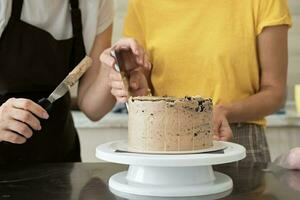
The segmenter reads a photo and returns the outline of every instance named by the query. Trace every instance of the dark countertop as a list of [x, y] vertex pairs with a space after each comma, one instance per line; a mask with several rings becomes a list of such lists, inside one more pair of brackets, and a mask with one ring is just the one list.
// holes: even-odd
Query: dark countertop
[[[69, 163], [65, 164], [62, 163], [58, 164], [21, 165], [0, 166], [0, 200], [7, 200], [79, 200], [106, 200], [125, 199], [114, 195], [109, 190], [107, 183], [110, 176], [120, 171], [126, 170], [127, 166], [108, 163]], [[273, 165], [255, 164], [251, 163], [244, 166], [238, 166], [235, 164], [214, 167], [216, 170], [227, 174], [233, 178], [234, 186], [232, 193], [228, 196], [221, 199], [226, 200], [292, 200], [300, 199], [300, 171], [291, 171], [282, 169]], [[202, 199], [198, 197], [196, 198], [181, 198], [184, 199]], [[156, 200], [152, 197], [148, 199]], [[137, 199], [144, 199], [142, 198], [134, 198]], [[269, 170], [262, 170], [266, 168]]]

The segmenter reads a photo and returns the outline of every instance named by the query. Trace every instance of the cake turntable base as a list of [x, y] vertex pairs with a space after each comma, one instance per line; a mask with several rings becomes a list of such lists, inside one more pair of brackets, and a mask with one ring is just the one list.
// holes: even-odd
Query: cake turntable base
[[233, 185], [231, 178], [224, 174], [214, 171], [211, 165], [215, 165], [234, 162], [245, 158], [246, 154], [245, 148], [238, 144], [227, 142], [219, 142], [227, 146], [223, 153], [180, 154], [176, 155], [152, 154], [128, 153], [120, 152], [116, 152], [114, 147], [119, 143], [124, 143], [124, 141], [114, 141], [98, 146], [96, 150], [96, 157], [103, 160], [110, 162], [129, 165], [128, 171], [118, 173], [112, 176], [109, 181], [109, 187], [115, 191], [129, 194], [149, 196], [166, 197], [178, 197], [199, 196], [215, 194], [221, 193], [232, 189]]

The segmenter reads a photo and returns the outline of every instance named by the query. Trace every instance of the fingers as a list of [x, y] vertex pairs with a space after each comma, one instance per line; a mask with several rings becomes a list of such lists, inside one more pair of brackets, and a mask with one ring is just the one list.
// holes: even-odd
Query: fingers
[[213, 119], [213, 132], [215, 137], [218, 137], [219, 133], [219, 130], [222, 123], [221, 121], [217, 119]]
[[226, 118], [227, 117], [218, 117], [213, 119], [213, 134], [214, 132], [213, 139], [215, 140], [228, 141], [232, 139], [233, 137], [232, 131], [228, 122]]
[[[143, 96], [148, 94], [148, 84], [145, 75], [140, 71], [136, 70], [131, 72], [130, 75], [129, 81], [130, 95], [135, 96]], [[116, 98], [118, 102], [126, 102], [128, 97], [129, 97], [128, 86], [125, 85], [120, 74], [116, 72], [111, 72], [109, 76], [110, 78], [111, 94]]]
[[232, 140], [233, 136], [232, 138], [232, 134], [231, 129], [229, 129], [225, 131], [220, 134], [219, 139], [219, 140], [224, 141], [228, 141]]
[[112, 88], [116, 89], [125, 90], [125, 87], [123, 82], [121, 81], [112, 81], [110, 84]]
[[34, 102], [30, 100], [26, 99], [25, 99], [19, 98], [21, 99], [16, 99], [13, 101], [12, 102], [13, 107], [29, 111], [38, 117], [44, 119], [48, 119], [49, 117], [49, 116], [46, 110], [41, 107], [41, 106]]
[[142, 86], [141, 75], [139, 72], [132, 72], [130, 75], [129, 85], [133, 90], [137, 90], [138, 89]]
[[122, 98], [120, 97], [127, 97], [128, 96], [128, 92], [126, 90], [116, 89], [111, 89], [111, 92], [114, 96]]
[[[142, 71], [142, 67], [132, 68], [132, 69], [128, 69], [129, 80], [128, 81], [124, 80], [123, 79], [120, 73], [113, 69], [110, 70], [109, 75], [109, 84], [111, 87], [111, 94], [116, 98], [118, 102], [126, 102], [129, 95], [128, 89], [130, 91], [130, 95], [134, 96], [138, 96], [147, 95], [148, 93], [148, 85], [147, 80], [143, 72]], [[129, 61], [133, 58], [129, 56], [128, 52], [124, 53], [124, 55], [127, 55]], [[147, 66], [151, 70], [151, 66], [149, 62]], [[101, 59], [105, 59], [104, 55]], [[142, 58], [146, 60], [149, 58]], [[106, 62], [110, 62], [107, 59]]]
[[228, 141], [232, 139], [233, 138], [233, 134], [230, 126], [227, 120], [224, 120], [222, 123], [221, 129], [220, 132], [221, 132], [220, 135], [220, 140], [224, 141]]
[[114, 57], [111, 54], [111, 50], [124, 50], [121, 54], [124, 60], [124, 66], [122, 67], [125, 67], [127, 73], [129, 73], [134, 70], [138, 68], [142, 68], [145, 72], [150, 73], [152, 67], [150, 61], [149, 63], [149, 58], [143, 47], [134, 39], [132, 38], [123, 38], [113, 45], [113, 47], [106, 50], [100, 55], [100, 59], [101, 63], [114, 69], [114, 66], [116, 62]]
[[33, 133], [31, 129], [24, 123], [19, 121], [14, 120], [10, 120], [5, 124], [7, 124], [6, 128], [8, 131], [15, 132], [23, 136], [28, 139], [31, 137], [32, 137]]
[[148, 73], [149, 72], [150, 72], [152, 68], [151, 61], [150, 63], [148, 55], [149, 54], [145, 53], [144, 60], [144, 67]]
[[218, 134], [214, 134], [213, 136], [213, 140], [220, 140], [220, 138]]
[[113, 81], [122, 81], [122, 77], [120, 73], [115, 71], [116, 70], [110, 70], [109, 77], [110, 80]]
[[145, 53], [144, 49], [135, 39], [131, 38], [123, 38], [116, 42], [111, 49], [114, 50], [130, 50], [134, 55], [135, 59], [138, 64], [143, 66], [144, 64], [144, 59]]
[[49, 117], [47, 113], [42, 107], [30, 100], [25, 99], [21, 99], [11, 98], [3, 104], [2, 105], [0, 111], [1, 109], [0, 115], [1, 121], [3, 125], [7, 124], [2, 122], [5, 121], [12, 120], [22, 122], [31, 127], [32, 129], [37, 130], [41, 130], [40, 120], [36, 117], [39, 116], [42, 118], [46, 118]]
[[131, 38], [122, 38], [114, 45], [113, 45], [112, 49], [120, 50], [122, 49], [127, 50], [131, 50], [132, 52], [136, 57], [136, 62], [141, 65], [144, 65], [144, 58], [145, 52], [143, 48], [135, 39]]
[[123, 90], [112, 90], [111, 92], [113, 96], [115, 96], [117, 102], [119, 103], [123, 103], [127, 102], [128, 98], [128, 94], [126, 95]]
[[115, 60], [110, 54], [111, 49], [109, 48], [110, 49], [106, 49], [100, 56], [100, 62], [105, 64], [106, 65], [110, 67], [114, 67], [115, 63]]
[[111, 93], [115, 98], [118, 103], [123, 103], [127, 102], [127, 101], [129, 97], [128, 91], [125, 90], [111, 89]]
[[11, 117], [16, 120], [27, 124], [35, 130], [41, 130], [41, 125], [39, 120], [30, 112], [25, 110], [13, 108], [11, 112]]
[[145, 76], [142, 72], [138, 71], [135, 71], [130, 74], [130, 86], [131, 90], [135, 91], [135, 96], [143, 96], [148, 94], [148, 84], [147, 80]]
[[123, 81], [121, 74], [117, 72], [113, 71], [109, 74], [110, 83], [109, 83], [112, 89], [123, 90], [128, 90], [128, 87], [127, 89], [124, 83], [124, 79]]
[[118, 103], [126, 103], [128, 99], [128, 97], [118, 97], [117, 100]]
[[120, 73], [117, 72], [113, 70], [111, 70], [109, 76], [109, 84], [111, 88], [111, 94], [116, 98], [117, 102], [122, 103], [126, 102], [128, 97], [128, 88], [125, 87], [123, 80]]
[[23, 137], [17, 134], [12, 132], [13, 131], [6, 130], [2, 130], [1, 134], [1, 138], [0, 140], [3, 141], [9, 142], [15, 144], [22, 144], [26, 142], [26, 138]]
[[22, 144], [26, 142], [26, 140], [33, 136], [33, 130], [41, 130], [41, 126], [38, 117], [40, 118], [47, 119], [49, 116], [47, 112], [39, 105], [32, 101], [27, 99], [21, 99], [11, 98], [3, 104], [0, 108], [0, 141], [5, 141], [17, 144]]

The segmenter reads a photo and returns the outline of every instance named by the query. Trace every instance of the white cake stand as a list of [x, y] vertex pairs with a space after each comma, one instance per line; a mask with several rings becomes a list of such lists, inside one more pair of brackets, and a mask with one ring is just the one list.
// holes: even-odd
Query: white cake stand
[[128, 171], [118, 173], [112, 176], [109, 181], [109, 186], [115, 191], [129, 194], [162, 197], [177, 197], [198, 196], [215, 194], [225, 192], [232, 189], [233, 184], [230, 177], [221, 173], [213, 171], [212, 166], [213, 165], [228, 163], [243, 159], [246, 155], [244, 147], [235, 143], [223, 142], [227, 147], [224, 151], [224, 153], [192, 154], [172, 155], [160, 155], [129, 153], [123, 153], [115, 152], [114, 146], [119, 143], [124, 143], [124, 141], [115, 141], [98, 146], [96, 150], [96, 157], [105, 161], [129, 165]]

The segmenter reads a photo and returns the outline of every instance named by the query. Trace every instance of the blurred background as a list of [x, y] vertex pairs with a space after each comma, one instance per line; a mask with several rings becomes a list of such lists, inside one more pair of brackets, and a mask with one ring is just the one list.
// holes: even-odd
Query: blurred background
[[288, 84], [288, 101], [293, 101], [294, 99], [294, 85], [296, 84], [300, 84], [300, 66], [299, 68], [300, 62], [300, 1], [298, 0], [289, 0], [289, 3], [292, 17], [293, 21], [293, 26], [291, 30], [289, 32], [289, 63]]
[[[286, 105], [282, 111], [267, 117], [268, 124], [266, 128], [268, 141], [270, 148], [272, 160], [282, 153], [293, 147], [300, 146], [300, 114], [296, 111], [295, 100], [295, 85], [300, 83], [300, 4], [300, 0], [288, 0], [293, 22], [293, 26], [289, 31], [289, 60], [288, 79]], [[123, 139], [127, 137], [127, 114], [122, 114], [110, 113], [98, 122], [90, 122], [80, 111], [73, 111], [74, 119], [76, 126], [78, 130], [82, 148], [82, 157], [84, 162], [95, 162], [99, 161], [94, 155], [96, 146], [103, 143], [114, 140]], [[117, 41], [122, 36], [123, 22], [127, 7], [127, 0], [114, 0], [115, 4], [115, 16], [113, 38], [113, 42]], [[299, 106], [300, 104], [300, 86], [299, 88]], [[72, 93], [74, 97], [76, 93], [74, 89]]]

